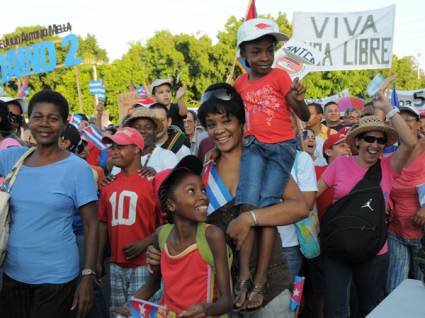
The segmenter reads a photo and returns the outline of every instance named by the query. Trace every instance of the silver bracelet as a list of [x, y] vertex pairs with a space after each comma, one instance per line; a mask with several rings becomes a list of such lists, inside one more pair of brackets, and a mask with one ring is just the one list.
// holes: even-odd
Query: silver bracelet
[[251, 216], [253, 220], [254, 224], [254, 226], [258, 226], [258, 221], [255, 213], [254, 210], [250, 210], [249, 213]]
[[387, 119], [389, 120], [393, 118], [398, 112], [399, 114], [399, 109], [397, 108], [393, 108], [391, 111], [386, 114]]

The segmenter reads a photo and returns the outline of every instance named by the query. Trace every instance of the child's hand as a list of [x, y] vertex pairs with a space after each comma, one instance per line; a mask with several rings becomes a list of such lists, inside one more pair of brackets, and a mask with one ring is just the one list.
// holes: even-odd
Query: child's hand
[[131, 317], [131, 312], [127, 304], [122, 307], [120, 307], [115, 310], [116, 312], [117, 313], [124, 316]]
[[176, 92], [176, 98], [177, 100], [181, 100], [186, 92], [187, 91], [187, 87], [183, 86], [184, 87], [180, 87]]
[[140, 176], [148, 178], [152, 177], [156, 175], [156, 170], [151, 167], [144, 167], [140, 169], [139, 168], [138, 172]]
[[104, 104], [101, 102], [99, 102], [96, 106], [96, 111], [99, 113], [103, 113], [104, 109]]
[[289, 94], [294, 98], [296, 102], [303, 102], [304, 100], [304, 96], [306, 91], [306, 87], [300, 83], [298, 77], [293, 80]]
[[146, 243], [145, 245], [144, 240], [140, 240], [129, 244], [124, 247], [123, 250], [125, 256], [128, 261], [137, 257], [144, 252], [146, 248]]
[[153, 266], [158, 266], [160, 265], [161, 255], [161, 251], [156, 249], [153, 245], [150, 245], [147, 249], [146, 255], [147, 259], [146, 260], [148, 265], [148, 269], [149, 273], [153, 274], [154, 272]]
[[200, 318], [206, 317], [205, 306], [202, 304], [196, 304], [194, 305], [193, 305], [188, 309], [184, 311], [179, 314], [179, 317], [183, 317]]

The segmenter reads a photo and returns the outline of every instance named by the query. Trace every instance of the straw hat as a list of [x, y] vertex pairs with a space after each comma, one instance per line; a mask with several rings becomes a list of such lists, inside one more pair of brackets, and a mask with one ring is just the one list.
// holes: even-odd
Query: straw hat
[[386, 146], [393, 145], [397, 141], [398, 137], [398, 133], [392, 128], [386, 125], [383, 121], [378, 118], [380, 117], [374, 116], [367, 116], [360, 118], [359, 125], [356, 127], [350, 130], [346, 138], [347, 143], [352, 146], [355, 144], [355, 138], [359, 135], [366, 132], [373, 131], [381, 131], [385, 133], [387, 137], [387, 141]]
[[132, 122], [140, 118], [147, 118], [152, 120], [156, 126], [158, 131], [162, 131], [163, 127], [163, 125], [161, 121], [156, 117], [154, 112], [150, 109], [144, 108], [137, 108], [124, 123], [124, 125], [129, 126], [131, 122]]

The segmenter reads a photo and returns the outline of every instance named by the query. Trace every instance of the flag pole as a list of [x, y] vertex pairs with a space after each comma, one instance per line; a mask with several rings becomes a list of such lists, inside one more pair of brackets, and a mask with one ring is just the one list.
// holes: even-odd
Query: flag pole
[[79, 103], [79, 111], [80, 113], [84, 113], [83, 106], [83, 104], [81, 90], [79, 75], [79, 72], [78, 65], [76, 65], [75, 68], [76, 77], [77, 91]]
[[[245, 21], [256, 18], [257, 17], [257, 13], [256, 9], [255, 0], [249, 0], [248, 7], [245, 16]], [[233, 80], [234, 71], [235, 71], [236, 62], [238, 58], [238, 51], [236, 51], [232, 67], [228, 76], [226, 80], [227, 83], [231, 83]]]
[[231, 84], [232, 84], [233, 80], [233, 77], [235, 69], [237, 58], [237, 54], [236, 52], [234, 59], [232, 67], [227, 77], [226, 82], [226, 83]]

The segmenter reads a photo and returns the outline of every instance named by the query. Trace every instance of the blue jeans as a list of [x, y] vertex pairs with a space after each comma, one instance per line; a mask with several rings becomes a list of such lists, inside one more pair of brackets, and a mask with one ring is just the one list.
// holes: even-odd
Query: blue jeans
[[352, 279], [358, 291], [359, 312], [360, 317], [364, 317], [369, 313], [382, 301], [387, 277], [388, 261], [388, 254], [377, 256], [366, 262], [354, 265], [336, 260], [330, 258], [322, 255], [322, 260], [324, 279], [325, 318], [346, 318], [350, 316], [349, 295]]
[[411, 278], [421, 280], [423, 275], [414, 257], [422, 249], [422, 245], [420, 240], [407, 240], [393, 234], [389, 234], [388, 238], [389, 250], [389, 264], [387, 284], [387, 292], [389, 293], [395, 289], [404, 279]]
[[296, 149], [296, 140], [291, 140], [274, 144], [268, 144], [257, 141], [254, 136], [248, 136], [244, 141], [244, 145], [240, 168], [240, 177], [235, 200], [235, 205], [246, 204], [258, 207], [266, 207], [280, 202], [283, 191], [290, 177], [292, 167], [295, 159]]
[[289, 273], [293, 278], [298, 275], [302, 264], [303, 258], [303, 256], [300, 250], [300, 246], [298, 244], [297, 246], [287, 247], [283, 247], [283, 252], [287, 259], [288, 265], [288, 271]]

